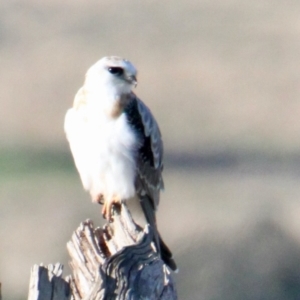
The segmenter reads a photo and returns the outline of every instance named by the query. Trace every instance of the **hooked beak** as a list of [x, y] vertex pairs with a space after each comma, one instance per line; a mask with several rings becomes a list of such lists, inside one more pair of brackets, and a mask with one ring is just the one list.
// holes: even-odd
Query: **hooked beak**
[[137, 81], [136, 76], [132, 75], [128, 77], [129, 84], [130, 83], [135, 86], [134, 87], [138, 86], [137, 85]]

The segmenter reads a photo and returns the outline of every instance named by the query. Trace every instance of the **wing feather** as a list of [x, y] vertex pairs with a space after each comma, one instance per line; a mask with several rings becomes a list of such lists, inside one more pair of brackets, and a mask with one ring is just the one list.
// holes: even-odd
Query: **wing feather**
[[137, 171], [136, 182], [136, 186], [137, 192], [141, 194], [141, 195], [146, 194], [151, 198], [153, 208], [155, 211], [159, 203], [159, 197], [160, 191], [163, 187], [162, 171], [163, 169], [163, 144], [160, 131], [157, 123], [148, 107], [139, 99], [133, 94], [132, 94], [130, 103], [125, 107], [125, 111], [128, 122], [136, 133], [139, 141], [138, 148], [136, 152]]

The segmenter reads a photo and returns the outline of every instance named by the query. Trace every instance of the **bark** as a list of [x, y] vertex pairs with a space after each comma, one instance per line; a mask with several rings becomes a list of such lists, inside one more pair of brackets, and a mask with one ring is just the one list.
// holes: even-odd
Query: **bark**
[[85, 300], [116, 299], [120, 300], [149, 299], [173, 300], [177, 298], [174, 280], [169, 270], [164, 264], [156, 250], [153, 242], [153, 234], [151, 229], [148, 225], [143, 229], [134, 223], [125, 204], [114, 208], [113, 221], [100, 228], [94, 228], [93, 222], [89, 220], [81, 223], [79, 227], [73, 234], [71, 240], [66, 244], [71, 259], [70, 264], [73, 274], [65, 279], [62, 278], [62, 264], [48, 265], [47, 267], [35, 265], [32, 269], [30, 283], [29, 300], [46, 300], [50, 299], [61, 300], [69, 299], [76, 300]]

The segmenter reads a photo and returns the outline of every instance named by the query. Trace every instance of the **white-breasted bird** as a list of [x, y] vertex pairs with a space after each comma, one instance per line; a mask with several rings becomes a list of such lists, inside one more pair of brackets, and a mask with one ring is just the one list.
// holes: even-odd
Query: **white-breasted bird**
[[157, 123], [147, 106], [131, 91], [137, 84], [137, 71], [130, 61], [114, 56], [103, 58], [90, 67], [86, 74], [84, 85], [76, 94], [72, 108], [67, 111], [64, 127], [74, 160], [84, 188], [90, 193], [93, 201], [103, 204], [102, 214], [106, 219], [111, 220], [111, 209], [114, 203], [127, 202], [130, 208], [131, 203], [135, 203], [132, 209], [138, 212], [138, 218], [151, 225], [155, 237], [154, 242], [164, 261], [173, 271], [177, 268], [170, 251], [160, 237], [157, 228], [155, 212], [159, 203], [160, 191], [163, 187], [162, 171], [163, 167], [163, 144], [160, 131]]

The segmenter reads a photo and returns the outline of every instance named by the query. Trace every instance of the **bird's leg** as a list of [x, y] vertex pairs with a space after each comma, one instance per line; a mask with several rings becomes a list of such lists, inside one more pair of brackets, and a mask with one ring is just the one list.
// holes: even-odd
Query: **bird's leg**
[[102, 204], [104, 204], [104, 198], [103, 194], [93, 193], [91, 193], [92, 201], [92, 202]]
[[112, 221], [112, 213], [111, 211], [114, 204], [118, 204], [122, 203], [122, 200], [118, 197], [113, 197], [109, 199], [105, 199], [104, 203], [103, 204], [102, 213], [103, 217], [109, 221]]

